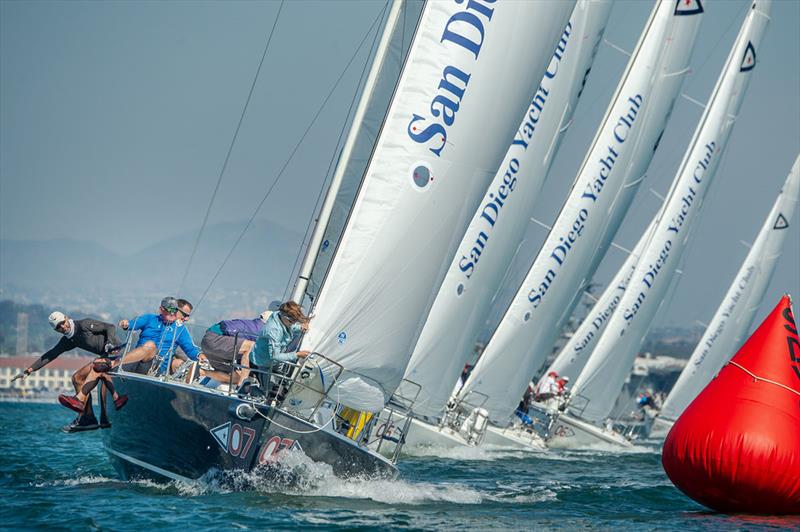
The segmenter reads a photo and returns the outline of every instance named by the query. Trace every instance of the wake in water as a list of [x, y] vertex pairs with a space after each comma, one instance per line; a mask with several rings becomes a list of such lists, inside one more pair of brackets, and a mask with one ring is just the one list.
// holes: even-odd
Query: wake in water
[[358, 478], [343, 479], [335, 475], [330, 465], [313, 461], [301, 452], [288, 450], [282, 453], [277, 460], [249, 472], [237, 471], [220, 471], [209, 473], [196, 488], [217, 492], [242, 491], [256, 491], [261, 493], [326, 497], [338, 497], [352, 499], [366, 499], [388, 504], [420, 504], [434, 502], [447, 502], [459, 504], [478, 504], [485, 498], [476, 490], [455, 484], [413, 483], [401, 480]]
[[529, 457], [533, 455], [538, 456], [548, 451], [543, 451], [531, 448], [530, 450], [525, 448], [490, 445], [482, 445], [478, 447], [464, 445], [455, 447], [423, 446], [403, 447], [403, 455], [415, 457], [433, 457], [460, 460], [493, 461], [507, 459], [521, 459]]
[[[358, 478], [342, 478], [335, 475], [330, 465], [313, 461], [300, 451], [287, 450], [281, 453], [278, 460], [249, 472], [241, 471], [211, 471], [195, 482], [173, 481], [161, 483], [143, 479], [127, 482], [99, 475], [86, 475], [40, 483], [35, 487], [112, 487], [117, 490], [125, 485], [163, 494], [190, 497], [241, 492], [254, 492], [266, 495], [281, 495], [366, 500], [389, 505], [426, 505], [440, 503], [475, 505], [486, 503], [531, 503], [554, 500], [557, 493], [546, 488], [534, 487], [527, 483], [505, 483], [490, 490], [480, 490], [457, 483]], [[530, 453], [493, 449], [497, 454], [493, 459], [504, 457], [523, 458]], [[474, 447], [462, 450], [478, 451]]]

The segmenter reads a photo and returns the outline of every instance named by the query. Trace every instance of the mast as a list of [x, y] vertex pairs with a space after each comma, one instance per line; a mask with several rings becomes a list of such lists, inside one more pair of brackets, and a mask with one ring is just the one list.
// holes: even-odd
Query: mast
[[292, 291], [291, 300], [302, 304], [311, 273], [318, 256], [323, 240], [345, 172], [361, 129], [364, 118], [381, 70], [387, 57], [392, 35], [400, 18], [401, 10], [404, 0], [393, 0], [378, 47], [354, 115], [351, 126], [322, 205], [317, 218], [314, 230], [309, 240], [305, 255]]
[[705, 197], [712, 183], [740, 108], [756, 62], [756, 53], [766, 28], [771, 0], [760, 0], [754, 2], [731, 51], [675, 177], [677, 185], [673, 187], [658, 218], [653, 234], [637, 266], [631, 283], [573, 388], [569, 411], [584, 419], [600, 423], [609, 415], [620, 392], [640, 346], [671, 284], [688, 241], [691, 229], [700, 212]]
[[680, 90], [703, 13], [701, 2], [667, 1], [657, 2], [617, 88], [571, 190], [547, 238], [467, 382], [457, 396], [462, 401], [474, 392], [489, 398], [483, 404], [493, 422], [502, 425], [509, 419], [530, 378], [543, 363], [561, 329], [610, 244], [643, 178]]

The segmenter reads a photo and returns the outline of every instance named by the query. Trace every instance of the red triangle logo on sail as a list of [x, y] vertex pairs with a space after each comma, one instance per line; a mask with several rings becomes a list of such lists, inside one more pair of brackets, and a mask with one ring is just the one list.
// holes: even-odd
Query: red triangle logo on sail
[[779, 230], [788, 228], [789, 224], [785, 217], [780, 212], [777, 218], [773, 227], [773, 229]]
[[702, 4], [700, 0], [677, 0], [676, 5], [674, 12], [674, 15], [680, 16], [691, 15], [699, 14], [704, 12]]
[[749, 40], [748, 42], [739, 72], [743, 72], [751, 70], [755, 67], [756, 61], [756, 53], [752, 44]]

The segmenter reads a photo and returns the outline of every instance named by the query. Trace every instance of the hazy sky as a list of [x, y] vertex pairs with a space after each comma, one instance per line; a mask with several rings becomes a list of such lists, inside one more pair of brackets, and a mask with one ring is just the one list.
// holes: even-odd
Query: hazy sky
[[[199, 227], [278, 8], [278, 2], [36, 2], [0, 1], [0, 237], [7, 239], [45, 239], [65, 235], [101, 243], [122, 254]], [[747, 251], [739, 240], [753, 241], [800, 148], [800, 1], [776, 0], [750, 88], [685, 261], [683, 278], [662, 320], [671, 324], [710, 319]], [[287, 1], [285, 5], [209, 222], [248, 219], [383, 5], [372, 1], [344, 2]], [[309, 219], [364, 60], [360, 54], [260, 214], [304, 229]], [[550, 224], [558, 211], [628, 59], [610, 46], [602, 46], [570, 131], [533, 215]], [[631, 248], [659, 205], [650, 188], [665, 195], [702, 111], [696, 104], [680, 100], [639, 195], [616, 241]], [[697, 100], [706, 101], [750, 3], [746, 0], [709, 0], [684, 92]], [[623, 49], [632, 50], [652, 6], [650, 1], [617, 1], [605, 37]], [[782, 291], [800, 295], [800, 217], [796, 213], [789, 240], [764, 303], [771, 308]], [[596, 278], [605, 283], [625, 258], [611, 250]], [[543, 229], [532, 227], [527, 240], [532, 248], [545, 237]], [[296, 249], [274, 258], [293, 262]]]

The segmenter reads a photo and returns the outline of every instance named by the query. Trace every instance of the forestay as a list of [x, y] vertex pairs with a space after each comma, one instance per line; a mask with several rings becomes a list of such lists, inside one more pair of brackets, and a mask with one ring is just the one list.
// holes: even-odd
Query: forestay
[[541, 77], [575, 2], [557, 1], [496, 3], [478, 0], [467, 2], [427, 2], [382, 128], [334, 256], [316, 300], [312, 328], [303, 341], [303, 348], [320, 352], [344, 365], [346, 373], [339, 381], [338, 397], [343, 404], [362, 410], [379, 411], [400, 382], [427, 312], [466, 224], [477, 203], [503, 157], [519, 115]]
[[778, 260], [781, 255], [784, 242], [790, 231], [792, 217], [797, 208], [800, 191], [800, 156], [798, 156], [775, 203], [765, 221], [757, 237], [709, 325], [662, 407], [658, 416], [674, 422], [695, 397], [700, 393], [727, 361], [741, 346], [750, 331], [755, 314], [760, 305]]
[[484, 406], [495, 424], [503, 424], [508, 420], [532, 375], [543, 363], [561, 327], [607, 249], [643, 177], [680, 89], [701, 18], [702, 8], [699, 2], [665, 0], [656, 4], [564, 205], [544, 244], [466, 384], [458, 395], [461, 400], [473, 391], [489, 396]]
[[415, 414], [432, 417], [441, 415], [452, 389], [486, 318], [492, 298], [508, 267], [528, 224], [532, 207], [538, 196], [559, 146], [566, 133], [602, 36], [612, 4], [607, 0], [580, 0], [563, 32], [546, 71], [525, 112], [503, 161], [478, 206], [450, 265], [415, 348], [405, 377], [421, 386], [421, 393], [414, 406]]
[[734, 124], [756, 62], [757, 51], [767, 25], [770, 0], [759, 0], [746, 18], [683, 159], [675, 178], [676, 183], [662, 209], [652, 237], [643, 254], [616, 312], [612, 316], [595, 349], [573, 388], [570, 411], [586, 420], [600, 422], [608, 416], [621, 389], [654, 316], [662, 304], [688, 240], [688, 234], [714, 177]]

